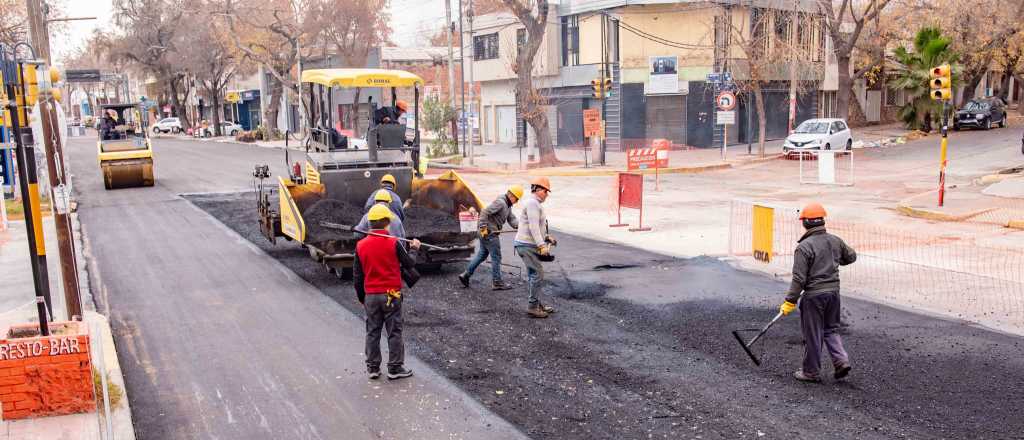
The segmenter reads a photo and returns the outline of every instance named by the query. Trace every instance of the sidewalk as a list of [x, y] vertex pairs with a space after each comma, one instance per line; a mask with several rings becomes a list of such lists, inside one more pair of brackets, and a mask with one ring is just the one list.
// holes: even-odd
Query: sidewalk
[[[765, 142], [765, 156], [759, 156], [757, 143], [750, 145], [745, 143], [728, 145], [724, 156], [721, 148], [709, 148], [669, 151], [669, 167], [656, 171], [665, 174], [700, 172], [741, 166], [781, 158], [784, 139], [779, 139]], [[472, 165], [467, 158], [457, 157], [451, 160], [430, 161], [435, 167], [487, 172], [513, 172], [536, 169], [536, 162], [528, 162], [527, 150], [518, 148], [512, 143], [475, 145]], [[546, 168], [529, 173], [542, 173], [551, 176], [594, 176], [611, 175], [627, 170], [627, 153], [623, 151], [607, 151], [604, 165], [594, 165], [595, 157], [589, 149], [557, 148], [556, 153], [558, 160], [567, 163], [563, 166]], [[903, 142], [900, 138], [908, 133], [900, 124], [889, 124], [854, 129], [854, 148], [875, 148]], [[655, 169], [646, 169], [643, 174], [655, 174]]]
[[[5, 335], [10, 324], [38, 321], [32, 272], [29, 256], [25, 221], [11, 221], [9, 230], [0, 231], [0, 267], [4, 268], [0, 274], [0, 329]], [[134, 432], [126, 390], [114, 346], [109, 323], [105, 317], [96, 313], [90, 292], [82, 248], [79, 241], [75, 246], [79, 262], [80, 281], [85, 321], [92, 328], [98, 328], [100, 333], [91, 336], [102, 346], [102, 364], [108, 373], [112, 383], [118, 386], [124, 393], [118, 406], [112, 410], [111, 417], [114, 439], [135, 439]], [[11, 439], [27, 440], [62, 439], [106, 439], [105, 429], [101, 430], [103, 405], [100, 401], [97, 412], [11, 421], [0, 420], [0, 440]], [[61, 277], [55, 227], [52, 217], [43, 217], [43, 228], [46, 245], [48, 274], [55, 321], [67, 320]], [[75, 236], [80, 240], [81, 234], [76, 221]], [[94, 362], [94, 368], [99, 369], [99, 362]]]

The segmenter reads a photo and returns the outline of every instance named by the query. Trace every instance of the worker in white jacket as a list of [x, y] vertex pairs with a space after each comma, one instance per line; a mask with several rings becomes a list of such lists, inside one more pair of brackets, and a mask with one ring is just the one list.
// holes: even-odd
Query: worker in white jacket
[[549, 256], [550, 247], [556, 243], [555, 239], [548, 233], [546, 217], [542, 205], [550, 193], [551, 184], [547, 177], [537, 177], [531, 183], [531, 194], [524, 197], [520, 202], [523, 208], [519, 221], [519, 227], [514, 242], [516, 252], [522, 259], [527, 270], [527, 289], [529, 296], [528, 314], [535, 318], [546, 318], [549, 314], [554, 313], [554, 309], [541, 303], [540, 298], [540, 284], [543, 279], [543, 273], [542, 260]]

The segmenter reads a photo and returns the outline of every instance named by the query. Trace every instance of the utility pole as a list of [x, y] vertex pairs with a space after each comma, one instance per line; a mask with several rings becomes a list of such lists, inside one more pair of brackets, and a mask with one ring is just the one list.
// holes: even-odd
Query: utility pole
[[794, 0], [789, 29], [789, 42], [790, 46], [789, 51], [789, 61], [788, 65], [789, 73], [789, 100], [788, 129], [787, 133], [791, 134], [794, 130], [796, 115], [797, 89], [796, 91], [797, 73], [796, 65], [797, 63], [797, 43], [796, 32], [799, 25], [799, 14], [797, 11], [797, 4]]
[[606, 125], [606, 102], [605, 93], [603, 89], [605, 82], [609, 59], [608, 53], [609, 47], [607, 35], [608, 35], [608, 22], [606, 14], [601, 14], [601, 52], [600, 83], [602, 88], [600, 100], [601, 102], [601, 117], [602, 129], [600, 135], [600, 148], [598, 158], [598, 163], [603, 167], [606, 163], [606, 138], [607, 134], [605, 130]]
[[54, 218], [57, 236], [65, 301], [69, 320], [81, 320], [83, 316], [78, 279], [77, 263], [73, 244], [74, 240], [71, 224], [69, 220], [70, 210], [68, 205], [69, 191], [66, 169], [64, 163], [63, 142], [56, 123], [58, 119], [54, 100], [49, 96], [39, 101], [40, 116], [50, 184], [52, 193], [51, 202], [54, 207]]
[[[468, 80], [470, 87], [470, 107], [479, 122], [481, 116], [477, 110], [476, 105], [475, 88], [473, 76], [473, 71], [475, 60], [475, 56], [470, 52], [470, 60], [468, 66]], [[469, 30], [462, 41], [472, 41], [473, 29], [474, 10], [473, 0], [469, 0], [468, 17]], [[473, 165], [474, 141], [474, 128], [470, 125], [468, 129], [469, 133], [467, 141], [469, 143], [470, 159], [470, 164]], [[464, 67], [467, 59], [466, 58], [461, 59]], [[467, 126], [471, 122], [467, 120]], [[465, 68], [462, 70], [465, 72]]]
[[465, 99], [465, 64], [464, 43], [463, 39], [465, 35], [463, 32], [463, 5], [462, 0], [459, 0], [458, 4], [459, 10], [459, 24], [460, 46], [459, 50], [460, 56], [460, 75], [461, 105], [462, 135], [463, 150], [468, 152], [470, 166], [474, 164], [473, 152], [473, 148], [467, 137], [468, 125], [468, 120]]
[[41, 0], [26, 0], [27, 12], [30, 29], [31, 39], [38, 58], [45, 60], [47, 65], [51, 64], [49, 39], [44, 7]]
[[446, 24], [446, 35], [448, 54], [448, 68], [449, 102], [452, 109], [456, 107], [455, 94], [454, 57], [453, 46], [453, 36], [451, 12], [451, 4], [450, 0], [445, 0]]

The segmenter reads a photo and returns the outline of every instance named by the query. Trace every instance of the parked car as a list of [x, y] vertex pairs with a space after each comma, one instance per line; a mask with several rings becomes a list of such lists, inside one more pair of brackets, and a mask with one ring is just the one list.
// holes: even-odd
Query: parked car
[[178, 133], [182, 131], [182, 126], [179, 118], [175, 117], [169, 117], [161, 120], [154, 124], [153, 129], [153, 133]]
[[[239, 132], [243, 131], [243, 127], [241, 125], [228, 121], [220, 121], [221, 129], [221, 134], [228, 136], [234, 136]], [[214, 128], [211, 126], [205, 128], [204, 137], [210, 137], [214, 135]]]
[[789, 155], [810, 150], [830, 150], [837, 149], [852, 150], [852, 132], [844, 120], [840, 119], [829, 119], [810, 119], [803, 122], [785, 140], [783, 146], [783, 154]]
[[1005, 103], [998, 97], [972, 99], [961, 109], [956, 112], [954, 117], [953, 126], [953, 130], [959, 130], [964, 127], [969, 127], [991, 129], [994, 124], [998, 123], [1000, 127], [1005, 127], [1007, 115]]

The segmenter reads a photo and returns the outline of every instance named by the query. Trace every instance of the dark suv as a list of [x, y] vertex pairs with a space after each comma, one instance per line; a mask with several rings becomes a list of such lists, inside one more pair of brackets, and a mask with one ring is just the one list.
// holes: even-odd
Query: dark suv
[[962, 109], [956, 112], [953, 123], [954, 131], [964, 127], [973, 127], [978, 128], [991, 129], [993, 125], [998, 123], [1000, 127], [1006, 127], [1006, 106], [1000, 98], [995, 97], [970, 100]]

